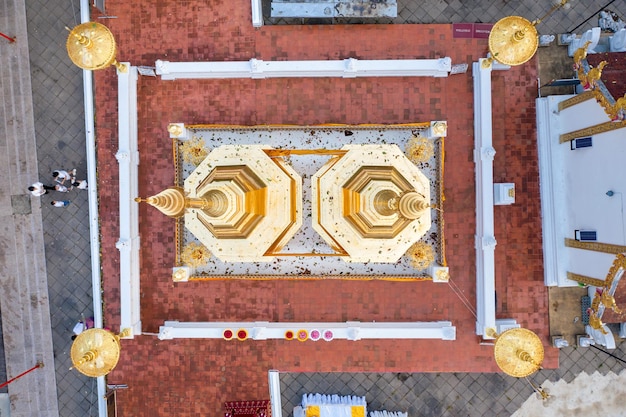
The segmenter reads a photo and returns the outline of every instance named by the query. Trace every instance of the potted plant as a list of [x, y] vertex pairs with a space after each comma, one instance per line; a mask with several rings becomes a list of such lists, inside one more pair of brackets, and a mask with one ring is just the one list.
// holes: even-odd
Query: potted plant
[[224, 340], [232, 340], [232, 339], [234, 335], [233, 331], [230, 329], [225, 329], [223, 332], [223, 336]]
[[248, 333], [246, 329], [239, 329], [237, 332], [237, 339], [241, 341], [243, 341], [247, 339], [248, 337]]
[[312, 329], [309, 334], [310, 339], [314, 341], [318, 341], [321, 337], [322, 336], [321, 332], [317, 329]]
[[288, 340], [293, 340], [295, 335], [294, 336], [294, 332], [291, 330], [287, 330], [285, 333], [285, 339]]
[[307, 340], [308, 338], [308, 334], [307, 330], [301, 329], [297, 331], [297, 339], [302, 342]]
[[334, 336], [333, 332], [330, 330], [327, 329], [322, 332], [322, 336], [324, 340], [328, 342], [332, 340], [333, 340]]

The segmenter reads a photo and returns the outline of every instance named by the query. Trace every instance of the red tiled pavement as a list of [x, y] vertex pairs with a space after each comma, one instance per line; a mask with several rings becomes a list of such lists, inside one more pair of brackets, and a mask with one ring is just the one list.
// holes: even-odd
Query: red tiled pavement
[[[174, 222], [146, 205], [140, 207], [142, 331], [156, 333], [164, 320], [196, 321], [241, 320], [300, 321], [418, 321], [451, 320], [457, 329], [457, 341], [387, 341], [381, 340], [320, 342], [189, 340], [162, 341], [146, 335], [122, 341], [122, 357], [107, 382], [128, 384], [130, 389], [119, 392], [118, 403], [122, 416], [219, 415], [222, 401], [268, 398], [267, 371], [424, 372], [497, 372], [492, 346], [481, 346], [475, 334], [475, 316], [448, 285], [429, 282], [407, 283], [371, 281], [256, 281], [173, 283], [170, 276], [174, 258]], [[468, 73], [444, 78], [403, 78], [224, 80], [164, 81], [150, 77], [139, 78], [140, 195], [151, 195], [174, 183], [170, 143], [166, 129], [168, 122], [235, 124], [397, 123], [447, 120], [445, 188], [445, 226], [448, 262], [453, 282], [475, 309], [475, 221], [472, 74]], [[107, 14], [118, 17], [106, 21], [118, 40], [118, 59], [137, 65], [154, 65], [154, 60], [246, 60], [255, 57], [263, 60], [432, 58], [451, 56], [453, 63], [471, 63], [487, 53], [487, 41], [482, 39], [452, 39], [452, 25], [273, 26], [256, 29], [251, 26], [250, 0], [164, 2], [107, 0]], [[516, 205], [496, 207], [497, 317], [513, 318], [548, 342], [547, 290], [543, 285], [540, 209], [535, 124], [536, 60], [521, 67], [493, 72], [495, 182], [516, 182]], [[119, 326], [119, 311], [118, 198], [116, 76], [112, 69], [96, 73], [96, 104], [103, 275], [106, 325], [115, 329]], [[545, 366], [552, 369], [558, 365], [558, 350], [547, 348]]]

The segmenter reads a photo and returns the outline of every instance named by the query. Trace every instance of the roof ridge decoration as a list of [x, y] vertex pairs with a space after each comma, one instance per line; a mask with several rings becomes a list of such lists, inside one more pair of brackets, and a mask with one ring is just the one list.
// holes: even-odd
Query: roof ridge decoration
[[611, 94], [601, 79], [602, 71], [608, 63], [607, 61], [601, 61], [597, 67], [592, 67], [588, 62], [586, 58], [587, 54], [587, 49], [591, 42], [587, 41], [582, 47], [575, 51], [573, 56], [574, 60], [574, 70], [576, 70], [578, 78], [585, 91], [590, 91], [596, 100], [603, 108], [613, 122], [620, 122], [626, 120], [626, 94], [622, 97], [615, 99]]

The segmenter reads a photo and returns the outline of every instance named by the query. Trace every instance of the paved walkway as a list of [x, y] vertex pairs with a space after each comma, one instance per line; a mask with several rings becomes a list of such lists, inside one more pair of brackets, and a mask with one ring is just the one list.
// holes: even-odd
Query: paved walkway
[[[36, 180], [52, 185], [52, 170], [77, 168], [79, 176], [86, 176], [83, 95], [81, 71], [72, 64], [65, 51], [66, 25], [71, 27], [79, 23], [79, 1], [4, 0], [0, 5], [0, 31], [18, 39], [14, 44], [0, 38], [0, 55], [6, 65], [2, 65], [0, 113], [4, 119], [0, 123], [1, 152], [5, 187], [1, 197], [2, 233], [2, 291], [0, 295], [7, 376], [12, 377], [31, 367], [39, 360], [46, 365], [10, 385], [8, 391], [12, 398], [11, 416], [95, 416], [97, 411], [91, 404], [96, 402], [94, 381], [70, 369], [69, 354], [73, 325], [83, 316], [90, 317], [92, 306], [87, 195], [79, 190], [65, 194], [52, 192], [39, 198], [30, 196], [26, 188]], [[68, 208], [54, 208], [49, 203], [54, 199], [66, 199], [72, 202]]]
[[[96, 415], [95, 381], [68, 369], [71, 330], [76, 320], [92, 315], [87, 195], [75, 190], [65, 196], [73, 203], [66, 209], [52, 208], [48, 202], [60, 196], [53, 194], [31, 199], [25, 188], [38, 179], [51, 184], [51, 170], [77, 168], [79, 176], [85, 175], [85, 142], [81, 71], [71, 64], [65, 51], [66, 25], [71, 27], [79, 22], [78, 0], [0, 0], [0, 32], [18, 37], [14, 44], [0, 37], [0, 56], [3, 60], [0, 82], [0, 154], [3, 158], [4, 185], [0, 194], [0, 269], [2, 328], [7, 375], [12, 378], [42, 360], [46, 365], [11, 385], [8, 391], [12, 396], [12, 416], [46, 416], [83, 417]], [[288, 374], [283, 377], [285, 413], [289, 413], [303, 392], [367, 393], [372, 408], [407, 409], [414, 415], [510, 415], [531, 392], [525, 381], [515, 381], [498, 374], [375, 374]], [[457, 0], [405, 2], [393, 23], [419, 23], [477, 21], [492, 21], [509, 14], [518, 14], [533, 19], [545, 13], [545, 5], [530, 1], [496, 3], [486, 0], [461, 3]], [[561, 368], [536, 376], [535, 382], [547, 378], [573, 378], [578, 372], [621, 370], [623, 364], [594, 349], [568, 349], [561, 352]], [[541, 33], [560, 33], [571, 29], [599, 10], [604, 1], [575, 2], [571, 11], [548, 19], [538, 27]], [[624, 343], [613, 354], [624, 357]]]

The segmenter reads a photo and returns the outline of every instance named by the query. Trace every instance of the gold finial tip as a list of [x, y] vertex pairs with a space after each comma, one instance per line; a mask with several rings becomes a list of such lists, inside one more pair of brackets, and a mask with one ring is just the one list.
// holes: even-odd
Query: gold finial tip
[[111, 64], [115, 66], [118, 72], [123, 73], [127, 73], [128, 71], [128, 66], [119, 62], [116, 60]]
[[497, 330], [492, 327], [488, 327], [485, 332], [485, 334], [487, 337], [491, 337], [496, 338], [498, 335], [496, 331]]
[[133, 199], [135, 200], [134, 201], [138, 203], [142, 202], [143, 200], [142, 198], [138, 197], [137, 197]]

